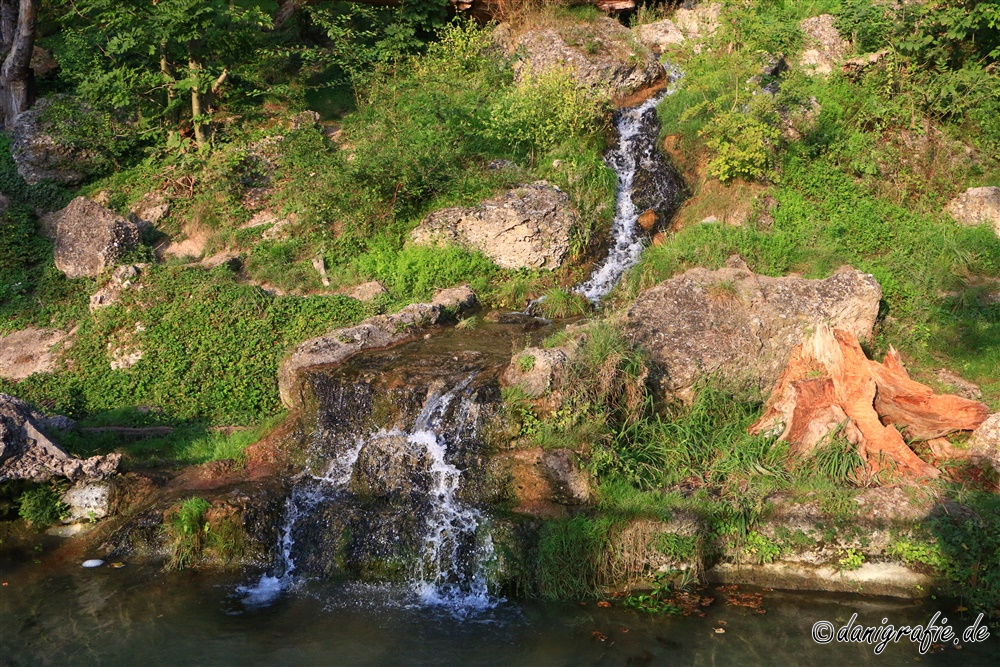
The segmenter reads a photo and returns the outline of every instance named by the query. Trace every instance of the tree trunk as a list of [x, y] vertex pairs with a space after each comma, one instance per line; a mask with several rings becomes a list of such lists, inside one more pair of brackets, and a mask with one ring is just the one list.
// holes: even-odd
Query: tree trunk
[[34, 78], [30, 63], [36, 31], [36, 22], [39, 0], [19, 0], [16, 23], [13, 18], [14, 0], [3, 0], [0, 10], [0, 28], [3, 32], [1, 40], [3, 61], [0, 67], [0, 121], [5, 129], [10, 129], [16, 116], [29, 108], [34, 102]]
[[204, 111], [208, 111], [203, 107], [203, 93], [200, 88], [200, 84], [201, 65], [193, 58], [189, 58], [189, 73], [194, 83], [191, 90], [192, 123], [194, 130], [195, 138], [199, 148], [204, 147], [209, 142], [205, 125], [202, 121], [201, 117]]

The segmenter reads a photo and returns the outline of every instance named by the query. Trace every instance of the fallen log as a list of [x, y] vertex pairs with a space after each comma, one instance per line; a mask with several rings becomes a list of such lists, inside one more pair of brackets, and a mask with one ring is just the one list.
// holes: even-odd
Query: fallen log
[[856, 447], [870, 473], [894, 466], [897, 473], [913, 479], [938, 477], [940, 471], [923, 460], [908, 446], [899, 428], [913, 440], [931, 440], [934, 453], [948, 452], [936, 439], [951, 432], [975, 430], [986, 418], [989, 410], [984, 404], [951, 395], [937, 395], [928, 387], [912, 380], [903, 366], [897, 351], [892, 348], [882, 364], [868, 360], [854, 334], [823, 325], [808, 339], [794, 349], [787, 365], [768, 401], [763, 415], [750, 429], [751, 433], [775, 435], [791, 444], [791, 454], [803, 457], [839, 432]]

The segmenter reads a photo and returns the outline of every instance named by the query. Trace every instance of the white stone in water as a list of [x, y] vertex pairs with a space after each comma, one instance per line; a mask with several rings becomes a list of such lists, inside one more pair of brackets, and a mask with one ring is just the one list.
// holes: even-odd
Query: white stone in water
[[87, 568], [96, 568], [104, 565], [105, 561], [100, 559], [90, 559], [82, 562], [82, 567]]

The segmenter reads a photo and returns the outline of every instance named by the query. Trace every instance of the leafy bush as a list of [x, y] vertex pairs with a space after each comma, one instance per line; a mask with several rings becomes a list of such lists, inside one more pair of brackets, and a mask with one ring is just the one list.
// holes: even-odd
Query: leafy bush
[[774, 171], [776, 146], [781, 137], [780, 129], [746, 114], [734, 112], [716, 115], [699, 133], [705, 138], [705, 145], [715, 153], [708, 166], [709, 173], [724, 182], [740, 177], [750, 180], [767, 179], [774, 180]]
[[55, 523], [68, 516], [69, 508], [61, 499], [61, 491], [53, 486], [38, 486], [24, 492], [17, 501], [19, 516], [31, 524], [45, 526]]

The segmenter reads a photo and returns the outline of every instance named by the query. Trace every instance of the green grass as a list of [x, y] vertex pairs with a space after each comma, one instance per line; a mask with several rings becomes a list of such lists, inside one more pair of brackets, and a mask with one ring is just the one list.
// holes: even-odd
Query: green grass
[[[67, 367], [54, 374], [34, 375], [14, 386], [4, 381], [0, 388], [70, 416], [84, 416], [131, 406], [154, 406], [172, 420], [199, 420], [230, 425], [254, 424], [279, 410], [275, 377], [279, 361], [293, 344], [361, 319], [368, 313], [359, 302], [345, 297], [274, 297], [255, 287], [238, 282], [235, 275], [224, 268], [211, 270], [155, 267], [143, 274], [142, 289], [126, 290], [120, 303], [99, 311], [81, 323], [74, 344], [67, 355]], [[109, 343], [142, 349], [143, 357], [134, 367], [121, 370], [110, 369]]]

